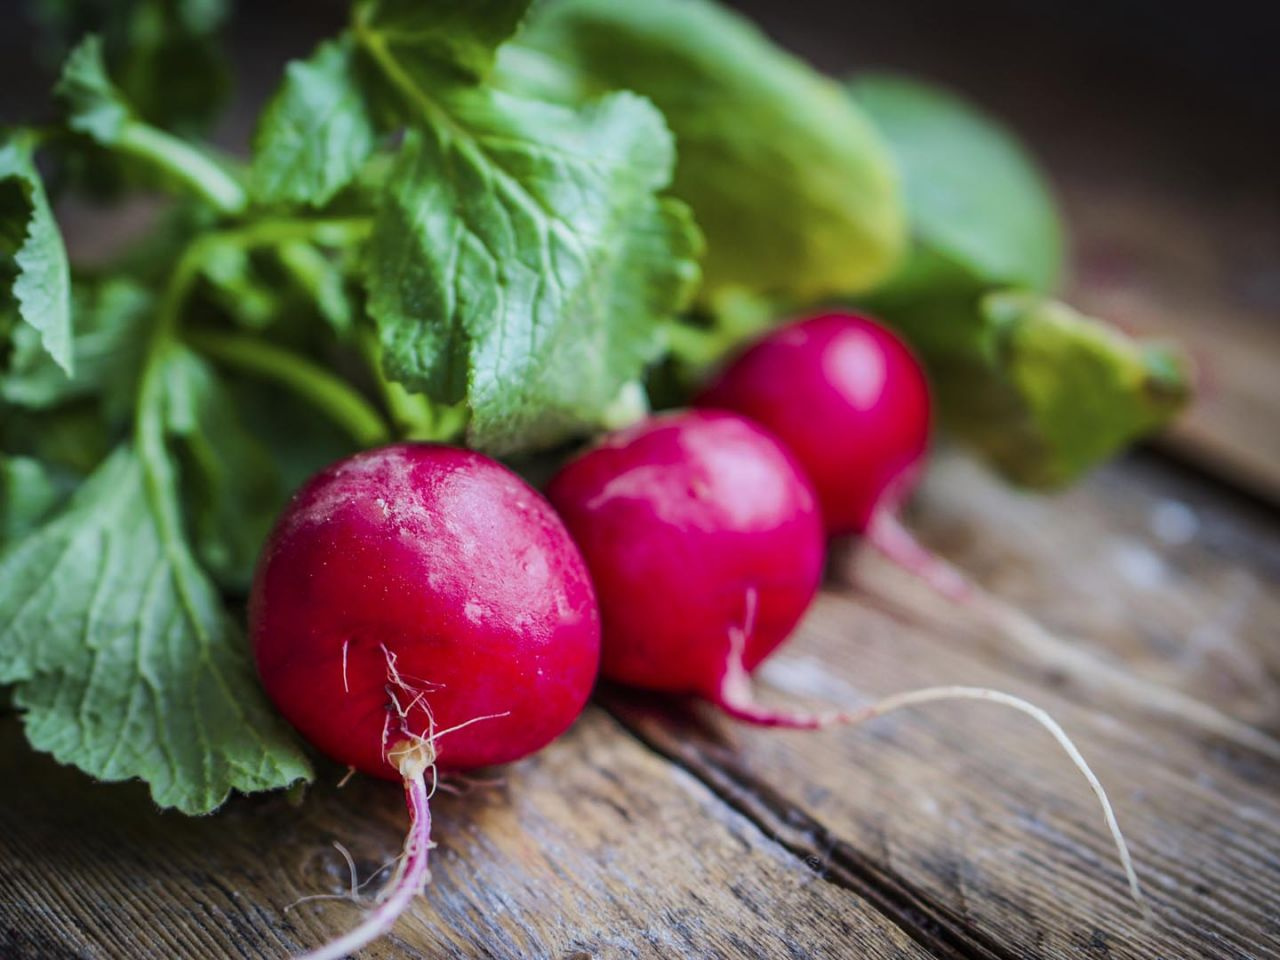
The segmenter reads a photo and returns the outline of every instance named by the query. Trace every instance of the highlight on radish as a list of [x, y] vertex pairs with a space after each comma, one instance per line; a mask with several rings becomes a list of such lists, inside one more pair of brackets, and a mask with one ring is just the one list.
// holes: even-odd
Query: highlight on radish
[[824, 558], [824, 542], [813, 487], [794, 456], [766, 429], [736, 413], [695, 409], [657, 416], [606, 438], [565, 465], [547, 486], [547, 494], [580, 547], [596, 586], [603, 628], [602, 675], [626, 685], [659, 692], [693, 695], [706, 700], [737, 720], [760, 726], [810, 730], [857, 724], [905, 707], [938, 701], [971, 700], [997, 704], [1031, 717], [1052, 736], [1089, 783], [1104, 814], [1134, 899], [1146, 909], [1131, 857], [1103, 787], [1062, 728], [1043, 709], [1010, 694], [979, 687], [942, 686], [904, 692], [855, 710], [816, 712], [775, 709], [755, 701], [749, 675], [786, 640], [816, 594]]
[[924, 371], [905, 343], [894, 333], [868, 317], [847, 313], [825, 313], [784, 326], [763, 336], [718, 374], [696, 399], [696, 406], [731, 410], [763, 424], [792, 451], [814, 484], [828, 535], [859, 534], [896, 564], [915, 573], [948, 598], [962, 602], [970, 596], [965, 576], [920, 545], [901, 522], [897, 514], [920, 480], [927, 454], [931, 422], [930, 391]]
[[267, 693], [286, 718], [321, 752], [368, 775], [403, 782], [411, 822], [402, 858], [375, 907], [353, 931], [306, 956], [310, 960], [344, 957], [387, 931], [427, 881], [431, 840], [428, 801], [438, 773], [511, 762], [537, 751], [567, 729], [582, 711], [594, 683], [600, 657], [600, 622], [593, 589], [581, 555], [547, 501], [514, 473], [479, 453], [439, 445], [399, 444], [359, 454], [321, 471], [296, 494], [275, 525], [259, 564], [250, 601], [250, 626], [256, 664]]

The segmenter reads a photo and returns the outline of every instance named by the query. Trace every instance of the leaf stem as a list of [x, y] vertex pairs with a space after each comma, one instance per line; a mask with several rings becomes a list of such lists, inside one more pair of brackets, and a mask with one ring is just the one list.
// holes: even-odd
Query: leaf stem
[[121, 149], [166, 171], [212, 205], [223, 215], [235, 217], [248, 207], [248, 197], [242, 184], [219, 163], [203, 151], [180, 139], [147, 124], [135, 121], [124, 124], [117, 143]]
[[244, 247], [258, 247], [275, 245], [298, 241], [310, 241], [327, 246], [339, 246], [357, 243], [365, 239], [372, 231], [372, 217], [341, 217], [337, 218], [280, 218], [259, 221], [247, 226], [220, 231], [201, 238], [195, 243], [226, 244]]
[[[139, 386], [138, 405], [134, 427], [134, 440], [142, 470], [146, 496], [157, 526], [166, 556], [174, 571], [174, 585], [187, 611], [196, 611], [199, 602], [191, 593], [192, 558], [185, 544], [182, 520], [175, 494], [176, 480], [166, 447], [164, 376], [166, 356], [173, 346], [181, 306], [198, 275], [203, 249], [198, 239], [187, 248], [178, 261], [163, 294], [147, 351]], [[206, 648], [211, 639], [201, 619], [193, 613], [189, 620]]]
[[276, 382], [287, 387], [319, 408], [363, 447], [376, 446], [390, 441], [391, 433], [383, 417], [367, 399], [344, 380], [295, 353], [271, 344], [256, 336], [203, 330], [186, 332], [184, 338], [188, 344], [212, 359]]
[[389, 48], [384, 38], [377, 30], [370, 27], [360, 13], [363, 8], [357, 8], [357, 15], [353, 22], [353, 30], [358, 40], [391, 83], [405, 99], [422, 111], [426, 118], [460, 134], [467, 140], [472, 138], [459, 127], [452, 116], [433, 101], [406, 70]]
[[[176, 262], [160, 301], [139, 384], [139, 404], [134, 436], [140, 449], [162, 454], [164, 430], [160, 409], [164, 358], [178, 335], [182, 307], [199, 276], [203, 264], [216, 247], [223, 244], [252, 247], [309, 239], [323, 243], [358, 242], [371, 230], [371, 218], [289, 219], [281, 218], [199, 236], [189, 244]], [[360, 430], [357, 439], [369, 438], [368, 443], [382, 442], [388, 434], [379, 414], [344, 382], [319, 369], [319, 379], [300, 372], [298, 364], [314, 369], [294, 355], [262, 343], [261, 349], [285, 356], [288, 373], [277, 372], [277, 379], [292, 379], [291, 385], [300, 390], [308, 383], [317, 393], [312, 399], [349, 429]], [[245, 366], [253, 364], [243, 359], [249, 351], [243, 346], [234, 352]], [[350, 394], [344, 401], [339, 391]], [[333, 382], [320, 387], [325, 380]]]
[[411, 392], [400, 383], [391, 379], [386, 375], [382, 361], [382, 348], [374, 332], [366, 327], [358, 331], [358, 339], [370, 371], [375, 379], [398, 434], [408, 440], [435, 442], [447, 442], [457, 439], [466, 427], [467, 411], [465, 404], [452, 405], [437, 403], [424, 394]]

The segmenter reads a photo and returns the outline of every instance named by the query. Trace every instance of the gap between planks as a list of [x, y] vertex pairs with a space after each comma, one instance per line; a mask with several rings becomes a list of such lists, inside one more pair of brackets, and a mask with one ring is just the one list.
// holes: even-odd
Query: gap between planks
[[599, 702], [622, 729], [648, 750], [688, 774], [821, 880], [852, 892], [933, 956], [946, 960], [1023, 960], [1021, 952], [1006, 947], [975, 928], [952, 910], [934, 902], [921, 890], [832, 834], [818, 821], [725, 756], [716, 758], [716, 763], [699, 763], [682, 754], [677, 745], [660, 731], [655, 732], [626, 705], [627, 694], [613, 690]]

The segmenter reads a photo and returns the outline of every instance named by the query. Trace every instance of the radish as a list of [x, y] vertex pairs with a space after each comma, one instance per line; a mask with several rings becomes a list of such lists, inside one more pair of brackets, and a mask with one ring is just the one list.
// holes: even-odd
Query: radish
[[744, 707], [732, 698], [730, 671], [750, 671], [790, 634], [817, 592], [825, 561], [823, 533], [813, 488], [790, 453], [760, 426], [734, 414], [708, 411], [660, 415], [617, 433], [561, 470], [546, 490], [587, 558], [599, 597], [605, 641], [601, 669], [611, 679], [642, 688], [705, 697], [731, 712]]
[[828, 535], [859, 533], [895, 563], [923, 577], [937, 590], [955, 601], [967, 599], [970, 587], [963, 575], [918, 544], [897, 518], [898, 509], [914, 489], [922, 472], [930, 431], [930, 398], [925, 372], [905, 344], [892, 332], [867, 317], [833, 312], [797, 322], [765, 335], [724, 370], [696, 400], [698, 406], [732, 410], [763, 424], [791, 449], [815, 485]]
[[1102, 809], [1135, 900], [1145, 906], [1128, 850], [1104, 789], [1063, 730], [1045, 711], [1020, 698], [986, 688], [947, 686], [904, 692], [855, 711], [816, 713], [771, 709], [753, 700], [749, 674], [786, 639], [816, 594], [824, 561], [824, 537], [812, 485], [791, 453], [761, 425], [736, 414], [713, 409], [662, 414], [612, 435], [564, 466], [546, 490], [581, 549], [596, 585], [603, 628], [602, 675], [624, 684], [654, 691], [694, 695], [706, 699], [736, 719], [757, 725], [810, 730], [862, 722], [904, 707], [942, 700], [977, 700], [996, 703], [1029, 715], [1050, 733], [1086, 778]]
[[255, 660], [265, 689], [278, 708], [311, 744], [341, 764], [404, 784], [411, 822], [403, 856], [376, 909], [352, 932], [307, 956], [308, 960], [343, 957], [385, 932], [426, 883], [430, 832], [427, 774], [511, 762], [540, 749], [568, 728], [583, 709], [596, 677], [600, 647], [599, 612], [582, 557], [548, 503], [513, 472], [478, 453], [438, 445], [402, 444], [361, 453], [321, 471], [302, 488], [280, 517], [261, 558], [250, 599], [250, 621]]

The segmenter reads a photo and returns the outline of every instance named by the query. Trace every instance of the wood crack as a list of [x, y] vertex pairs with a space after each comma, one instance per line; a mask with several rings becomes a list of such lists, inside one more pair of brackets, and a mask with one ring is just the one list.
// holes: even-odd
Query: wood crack
[[1005, 946], [974, 927], [964, 917], [931, 899], [927, 893], [831, 832], [818, 821], [768, 785], [757, 780], [725, 751], [725, 756], [706, 756], [708, 749], [717, 754], [719, 749], [702, 744], [697, 752], [682, 748], [681, 742], [660, 723], [646, 718], [626, 702], [625, 694], [607, 694], [597, 699], [608, 713], [643, 746], [698, 780], [723, 802], [801, 862], [819, 878], [854, 893], [930, 954], [943, 960], [1025, 960], [1025, 951]]

